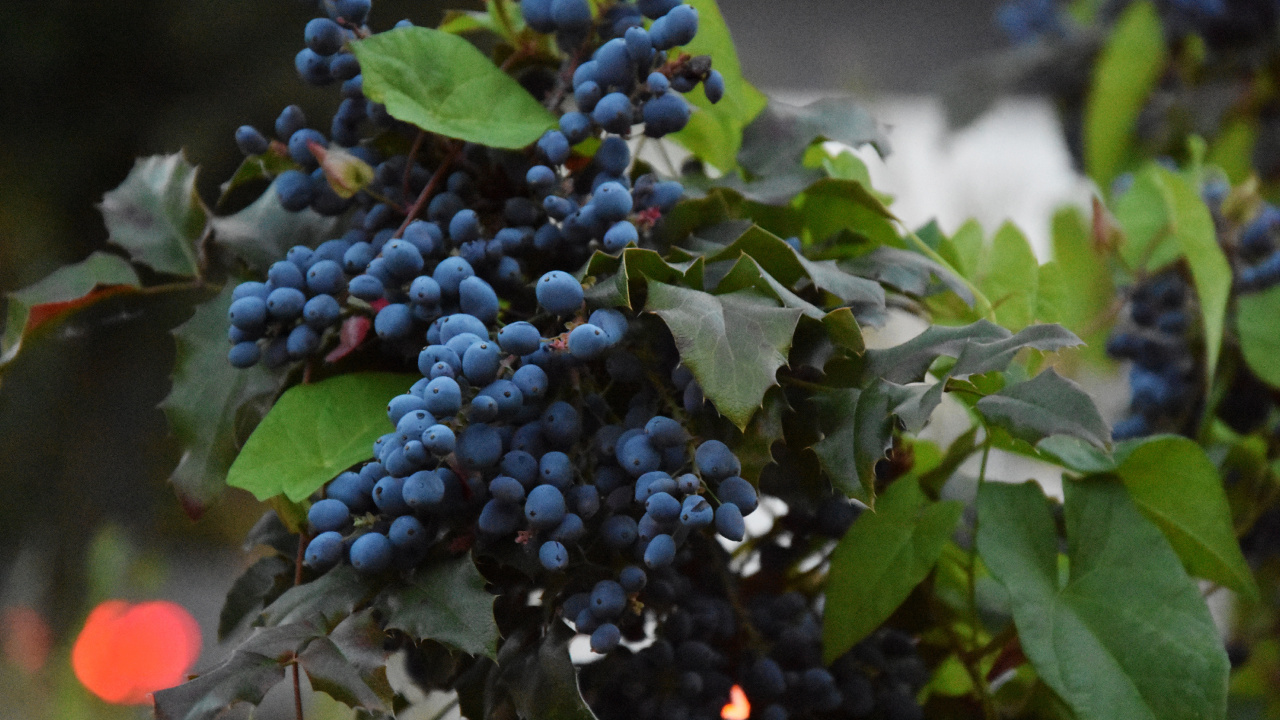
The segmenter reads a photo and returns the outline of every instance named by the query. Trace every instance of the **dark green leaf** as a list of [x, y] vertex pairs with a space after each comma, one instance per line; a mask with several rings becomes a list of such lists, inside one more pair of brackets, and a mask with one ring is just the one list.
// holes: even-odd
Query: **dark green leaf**
[[725, 79], [725, 92], [720, 102], [712, 106], [700, 89], [684, 96], [695, 109], [687, 126], [672, 137], [696, 156], [722, 171], [730, 171], [736, 167], [736, 157], [742, 142], [743, 130], [766, 105], [767, 99], [743, 77], [736, 49], [728, 28], [715, 0], [688, 0], [699, 13], [698, 36], [682, 50], [693, 55], [710, 55], [714, 67]]
[[561, 622], [555, 622], [546, 637], [535, 643], [522, 642], [519, 636], [508, 639], [504, 644], [503, 655], [499, 660], [497, 683], [510, 697], [519, 716], [531, 720], [595, 720], [595, 716], [585, 703], [578, 687], [577, 672], [571, 661], [568, 646], [575, 634]]
[[991, 423], [1003, 427], [1015, 437], [1033, 444], [1048, 436], [1062, 434], [1073, 436], [1099, 447], [1106, 447], [1110, 439], [1110, 430], [1087, 393], [1074, 382], [1059, 375], [1052, 368], [1029, 380], [1011, 385], [978, 401], [975, 408]]
[[190, 509], [202, 507], [222, 492], [225, 479], [239, 449], [236, 422], [241, 407], [253, 401], [269, 399], [279, 389], [280, 377], [259, 365], [243, 370], [232, 368], [226, 357], [227, 312], [231, 302], [232, 283], [228, 283], [217, 298], [199, 306], [190, 321], [174, 330], [176, 353], [172, 389], [160, 406], [165, 413], [173, 433], [183, 448], [183, 455], [169, 479]]
[[260, 559], [248, 568], [233, 584], [227, 595], [219, 617], [218, 634], [219, 641], [224, 641], [238, 626], [243, 619], [261, 609], [267, 597], [281, 592], [291, 584], [293, 579], [294, 563], [279, 555], [270, 555]]
[[1028, 326], [1010, 338], [987, 343], [970, 343], [964, 346], [950, 372], [952, 377], [1006, 370], [1018, 352], [1028, 347], [1045, 352], [1050, 352], [1083, 344], [1080, 339], [1060, 325], [1049, 324]]
[[738, 159], [744, 169], [758, 176], [772, 176], [799, 168], [807, 147], [818, 140], [829, 140], [855, 147], [872, 143], [881, 154], [888, 154], [888, 143], [881, 127], [874, 117], [850, 97], [823, 98], [803, 106], [795, 106], [772, 99], [745, 130]]
[[1280, 387], [1280, 334], [1277, 330], [1277, 320], [1280, 316], [1280, 286], [1275, 286], [1261, 292], [1242, 294], [1237, 298], [1236, 329], [1245, 361], [1250, 369], [1257, 377], [1273, 387]]
[[821, 321], [826, 316], [822, 310], [798, 296], [767, 272], [749, 255], [741, 254], [732, 268], [717, 284], [715, 290], [716, 294], [732, 293], [748, 288], [754, 288], [762, 294], [777, 300], [785, 307], [797, 309], [814, 320]]
[[839, 543], [832, 556], [827, 582], [823, 645], [825, 662], [829, 664], [882, 624], [930, 572], [937, 561], [963, 510], [963, 504], [957, 501], [929, 502], [915, 478], [905, 477], [893, 483], [879, 500], [874, 513], [864, 513]]
[[1049, 436], [1035, 445], [1036, 450], [1067, 469], [1080, 473], [1091, 474], [1113, 472], [1117, 466], [1117, 460], [1105, 451], [1077, 438], [1064, 435]]
[[309, 208], [299, 212], [286, 211], [280, 203], [273, 183], [257, 200], [236, 214], [214, 217], [212, 221], [214, 242], [229, 249], [254, 269], [264, 274], [270, 265], [284, 257], [287, 250], [296, 245], [315, 246], [332, 236], [336, 225], [336, 218], [322, 216]]
[[187, 162], [182, 152], [167, 156], [155, 156], [138, 159], [126, 180], [117, 188], [105, 194], [100, 208], [109, 232], [109, 241], [128, 250], [134, 259], [160, 272], [186, 276], [201, 275], [201, 264], [197, 244], [205, 233], [209, 214], [195, 190], [197, 168]]
[[358, 671], [365, 684], [388, 706], [393, 705], [395, 693], [387, 681], [387, 665], [391, 652], [387, 645], [388, 635], [379, 624], [376, 611], [371, 607], [346, 617], [330, 634], [329, 638], [347, 661]]
[[691, 370], [708, 399], [715, 403], [718, 410], [742, 430], [760, 406], [765, 392], [776, 384], [775, 373], [783, 365], [802, 311], [794, 308], [781, 308], [752, 290], [717, 296], [650, 280], [645, 311], [659, 315], [671, 330], [683, 363]]
[[371, 456], [374, 440], [392, 429], [386, 417], [386, 403], [395, 396], [406, 392], [414, 380], [410, 376], [385, 373], [356, 373], [336, 376], [315, 384], [297, 385], [283, 394], [251, 435], [230, 469], [226, 480], [229, 485], [250, 491], [262, 501], [281, 493], [294, 502], [302, 501], [325, 483], [354, 464]]
[[1122, 169], [1132, 150], [1139, 115], [1164, 71], [1167, 57], [1162, 21], [1153, 5], [1145, 0], [1130, 5], [1117, 20], [1110, 37], [1094, 67], [1092, 85], [1084, 111], [1084, 153], [1086, 170], [1099, 187], [1108, 188], [1114, 178]]
[[349, 565], [340, 565], [312, 581], [289, 589], [263, 610], [261, 617], [264, 624], [270, 626], [280, 626], [302, 622], [310, 622], [327, 627], [335, 626], [373, 593], [374, 588]]
[[298, 655], [298, 662], [310, 680], [312, 687], [353, 708], [360, 707], [376, 711], [384, 711], [390, 708], [364, 680], [360, 673], [347, 659], [332, 640], [323, 636], [314, 640]]
[[1008, 339], [1012, 336], [1010, 332], [985, 320], [981, 320], [972, 324], [958, 327], [932, 326], [913, 339], [894, 347], [881, 350], [869, 350], [866, 354], [867, 363], [862, 376], [869, 379], [882, 378], [891, 382], [902, 383], [921, 381], [931, 364], [940, 356], [959, 357], [969, 343], [991, 343]]
[[922, 296], [926, 294], [935, 279], [957, 295], [968, 304], [973, 305], [973, 294], [960, 278], [940, 264], [918, 253], [891, 247], [883, 246], [841, 264], [859, 276], [889, 285], [903, 292]]
[[1066, 522], [1069, 547], [1069, 578], [1064, 586], [1059, 584], [1058, 543], [1050, 508], [1036, 483], [1017, 485], [986, 482], [979, 494], [978, 552], [995, 578], [1009, 590], [1020, 644], [1041, 678], [1070, 705], [1081, 720], [1224, 718], [1229, 665], [1221, 639], [1199, 591], [1158, 529], [1142, 516], [1119, 484], [1103, 481], [1066, 482]]
[[1211, 580], [1236, 591], [1246, 598], [1257, 601], [1258, 589], [1236, 539], [1230, 510], [1218, 470], [1202, 448], [1192, 440], [1178, 436], [1158, 436], [1128, 443], [1116, 453], [1125, 455], [1115, 472], [1120, 476], [1139, 510], [1163, 532], [1191, 575]]
[[387, 627], [404, 631], [416, 639], [430, 639], [450, 645], [466, 653], [494, 658], [497, 652], [498, 630], [493, 613], [493, 597], [484, 589], [484, 581], [469, 556], [462, 556], [447, 562], [420, 567], [407, 586], [390, 588], [380, 601], [387, 611]]
[[899, 243], [899, 236], [893, 225], [894, 216], [874, 193], [860, 182], [830, 178], [825, 178], [808, 187], [795, 203], [802, 217], [812, 242], [820, 242], [846, 232], [867, 240], [875, 247]]
[[287, 170], [300, 168], [283, 151], [284, 145], [276, 145], [282, 150], [279, 154], [273, 149], [264, 154], [249, 156], [244, 159], [231, 178], [220, 186], [221, 195], [218, 201], [218, 206], [222, 205], [233, 191], [244, 185], [257, 181], [268, 181]]
[[894, 407], [902, 398], [901, 387], [879, 380], [863, 390], [839, 389], [813, 398], [819, 410], [824, 437], [812, 447], [822, 468], [838, 491], [874, 507], [875, 499], [875, 464], [883, 458], [892, 441]]
[[865, 351], [865, 343], [860, 326], [850, 308], [839, 308], [822, 317], [822, 323], [826, 328], [830, 338], [836, 345], [859, 355]]
[[556, 119], [516, 81], [498, 68], [470, 42], [450, 33], [419, 27], [409, 27], [382, 32], [352, 44], [363, 74], [365, 94], [371, 99], [384, 104], [393, 117], [433, 133], [498, 148], [520, 149], [534, 142], [546, 131], [556, 126]]
[[107, 288], [123, 286], [136, 288], [139, 284], [137, 274], [126, 260], [108, 253], [96, 252], [81, 262], [60, 268], [36, 283], [13, 293], [8, 296], [4, 334], [0, 341], [0, 368], [16, 357], [23, 340], [41, 324], [56, 315], [95, 301]]

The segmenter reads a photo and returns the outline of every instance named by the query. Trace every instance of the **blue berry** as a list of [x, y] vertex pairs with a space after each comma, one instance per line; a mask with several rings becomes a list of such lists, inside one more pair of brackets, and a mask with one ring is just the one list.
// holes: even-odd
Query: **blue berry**
[[598, 628], [601, 623], [593, 613], [590, 607], [586, 607], [580, 611], [574, 619], [575, 627], [578, 633], [588, 634], [592, 633]]
[[599, 84], [594, 80], [589, 80], [575, 86], [574, 91], [575, 103], [581, 113], [590, 113], [603, 95], [603, 92]]
[[497, 429], [484, 423], [477, 422], [467, 426], [456, 439], [456, 454], [459, 461], [466, 467], [472, 469], [485, 469], [496, 465], [501, 460], [503, 447], [502, 437]]
[[377, 335], [384, 340], [393, 340], [407, 337], [413, 330], [414, 323], [411, 309], [405, 304], [393, 303], [382, 308], [375, 317], [374, 328]]
[[338, 263], [331, 260], [323, 260], [313, 264], [307, 272], [307, 289], [314, 294], [322, 294], [335, 295], [341, 293], [345, 288], [345, 279], [342, 268]]
[[680, 523], [687, 527], [700, 527], [712, 524], [715, 514], [709, 503], [702, 496], [690, 495], [683, 502], [680, 515]]
[[383, 282], [375, 276], [367, 274], [355, 276], [348, 284], [348, 290], [350, 294], [362, 300], [371, 302], [382, 298], [385, 292]]
[[235, 134], [237, 146], [244, 156], [265, 154], [269, 149], [269, 142], [265, 136], [255, 128], [249, 125], [239, 126]]
[[581, 434], [581, 419], [576, 409], [568, 403], [563, 401], [558, 401], [549, 405], [541, 417], [542, 431], [547, 440], [555, 447], [567, 447], [573, 444]]
[[630, 565], [623, 568], [619, 575], [619, 583], [627, 592], [632, 593], [640, 592], [647, 585], [647, 577], [645, 571], [639, 567], [634, 565]]
[[284, 142], [289, 140], [295, 132], [305, 127], [306, 119], [302, 109], [296, 105], [289, 105], [283, 109], [274, 124], [274, 128], [278, 139]]
[[538, 148], [552, 165], [561, 165], [568, 159], [570, 152], [570, 143], [564, 134], [557, 130], [545, 132], [536, 144]]
[[315, 18], [308, 22], [304, 31], [304, 38], [307, 45], [310, 49], [319, 55], [326, 56], [333, 55], [341, 49], [343, 42], [343, 35], [342, 28], [335, 22], [327, 18]]
[[653, 517], [655, 521], [662, 523], [670, 523], [676, 521], [681, 513], [681, 502], [667, 492], [657, 492], [650, 495], [645, 504], [646, 512]]
[[524, 501], [526, 495], [524, 486], [518, 479], [504, 475], [500, 475], [492, 480], [489, 486], [490, 493], [494, 498], [506, 503], [518, 504]]
[[449, 298], [454, 298], [458, 297], [460, 285], [464, 279], [474, 276], [475, 272], [470, 263], [457, 256], [447, 258], [439, 263], [433, 272], [432, 277], [440, 287], [442, 296]]
[[539, 462], [539, 475], [541, 483], [554, 486], [562, 491], [566, 491], [573, 482], [574, 476], [574, 469], [571, 459], [564, 452], [552, 451], [544, 454]]
[[568, 344], [569, 350], [572, 355], [582, 360], [591, 360], [600, 356], [609, 346], [609, 342], [603, 330], [591, 324], [587, 323], [574, 328], [569, 335]]
[[589, 485], [581, 485], [570, 488], [567, 496], [570, 507], [581, 517], [588, 518], [594, 516], [600, 507], [600, 493], [596, 487]]
[[626, 87], [633, 79], [635, 72], [633, 63], [627, 51], [627, 45], [625, 40], [621, 38], [615, 38], [608, 41], [597, 49], [593, 57], [597, 65], [595, 75], [598, 83], [601, 87], [620, 86]]
[[516, 479], [525, 487], [533, 486], [538, 481], [539, 465], [538, 460], [529, 453], [521, 450], [512, 450], [504, 455], [500, 467], [501, 472]]
[[637, 0], [637, 6], [644, 16], [654, 20], [658, 19], [665, 15], [672, 9], [680, 4], [680, 0]]
[[556, 179], [555, 172], [550, 167], [543, 165], [535, 165], [529, 169], [526, 175], [526, 182], [535, 189], [540, 190], [547, 190], [554, 186]]
[[664, 214], [672, 210], [683, 196], [684, 190], [682, 185], [677, 181], [663, 181], [654, 185], [651, 196], [653, 206], [658, 208]]
[[287, 321], [295, 320], [300, 316], [306, 301], [306, 297], [300, 290], [290, 287], [278, 287], [269, 294], [266, 305], [269, 315], [276, 320]]
[[473, 316], [485, 323], [492, 323], [497, 317], [499, 306], [498, 296], [489, 283], [478, 277], [469, 277], [462, 280], [459, 286], [459, 302], [462, 312]]
[[673, 8], [653, 23], [649, 30], [649, 37], [655, 49], [662, 50], [667, 50], [673, 47], [686, 45], [695, 38], [698, 28], [698, 13], [691, 5], [683, 4]]
[[568, 552], [563, 543], [553, 540], [543, 543], [539, 550], [539, 558], [540, 562], [545, 569], [549, 571], [560, 571], [566, 568], [568, 564]]
[[378, 481], [374, 488], [372, 495], [375, 505], [385, 514], [395, 516], [407, 514], [410, 510], [403, 496], [404, 479], [391, 476], [387, 476]]
[[593, 615], [602, 620], [611, 620], [619, 616], [626, 607], [627, 599], [626, 593], [620, 584], [611, 580], [601, 580], [594, 587], [590, 596], [589, 607]]
[[584, 295], [582, 286], [573, 276], [563, 271], [553, 270], [543, 275], [537, 283], [535, 294], [538, 302], [545, 310], [557, 315], [568, 315], [579, 310], [584, 300]]
[[249, 340], [236, 343], [228, 352], [228, 360], [231, 365], [238, 369], [247, 369], [258, 363], [261, 357], [261, 353], [260, 349], [255, 341]]
[[388, 538], [394, 548], [403, 552], [419, 553], [427, 548], [428, 540], [426, 527], [415, 517], [411, 515], [405, 515], [397, 518], [392, 524], [388, 532]]
[[601, 624], [592, 632], [590, 640], [590, 646], [592, 651], [598, 654], [606, 654], [617, 648], [621, 638], [621, 633], [619, 628], [615, 624], [606, 622]]
[[690, 117], [691, 110], [688, 104], [679, 93], [668, 91], [651, 99], [643, 105], [642, 115], [645, 125], [645, 134], [650, 137], [659, 138], [671, 133], [677, 132], [686, 126]]
[[479, 218], [476, 212], [470, 209], [464, 209], [454, 214], [449, 223], [449, 237], [457, 245], [476, 240], [480, 235], [480, 227]]
[[709, 440], [699, 445], [695, 453], [695, 462], [699, 471], [704, 478], [719, 479], [737, 475], [741, 472], [741, 465], [738, 459], [724, 443], [717, 440]]
[[353, 24], [360, 25], [364, 23], [371, 9], [371, 0], [336, 0], [335, 5], [335, 9], [337, 16]]
[[740, 509], [732, 503], [727, 502], [720, 505], [715, 512], [715, 526], [718, 533], [727, 539], [733, 541], [741, 541], [745, 534], [745, 523]]
[[485, 341], [472, 344], [463, 355], [463, 372], [466, 378], [474, 385], [485, 385], [494, 381], [499, 370], [501, 357], [496, 343]]
[[380, 573], [388, 569], [392, 560], [393, 548], [389, 539], [385, 535], [375, 532], [370, 532], [356, 539], [350, 549], [350, 561], [353, 567], [358, 571], [365, 574], [375, 574]]
[[404, 481], [402, 488], [402, 498], [409, 507], [416, 511], [425, 511], [437, 507], [442, 501], [446, 493], [446, 489], [443, 481], [437, 472], [425, 470], [416, 472]]
[[412, 243], [399, 239], [388, 241], [382, 248], [381, 253], [389, 272], [396, 278], [407, 279], [415, 276], [422, 271], [425, 263], [420, 251]]
[[745, 516], [750, 514], [758, 507], [758, 498], [754, 487], [744, 479], [735, 476], [722, 480], [717, 488], [716, 495], [721, 501], [735, 504]]
[[562, 492], [554, 486], [544, 484], [535, 487], [529, 491], [525, 504], [525, 516], [531, 526], [537, 529], [547, 529], [557, 526], [563, 519], [567, 510]]
[[604, 521], [601, 527], [601, 537], [607, 545], [616, 549], [621, 549], [629, 547], [634, 544], [638, 536], [637, 522], [632, 518], [625, 515], [613, 515]]
[[366, 479], [357, 473], [348, 471], [341, 474], [327, 486], [326, 493], [328, 497], [342, 502], [351, 512], [359, 514], [368, 511], [372, 506], [371, 493], [376, 481], [371, 479]]
[[527, 25], [537, 32], [546, 34], [554, 32], [556, 28], [556, 23], [552, 16], [552, 0], [522, 0], [520, 4], [521, 13]]
[[423, 445], [434, 455], [443, 456], [453, 452], [456, 444], [455, 434], [448, 426], [436, 424], [427, 428], [421, 435]]
[[336, 323], [340, 319], [341, 309], [339, 303], [332, 295], [324, 294], [319, 294], [307, 301], [303, 309], [303, 317], [305, 322], [316, 330], [322, 330]]
[[721, 73], [717, 70], [712, 69], [704, 82], [704, 91], [709, 102], [716, 104], [722, 99], [725, 91], [725, 81]]
[[294, 133], [288, 140], [288, 151], [290, 158], [308, 171], [316, 169], [320, 164], [310, 149], [310, 144], [315, 143], [322, 147], [326, 145], [326, 140], [322, 134], [315, 130], [304, 128]]
[[595, 161], [600, 167], [602, 171], [617, 176], [622, 176], [626, 171], [631, 159], [630, 150], [626, 141], [616, 136], [608, 136], [602, 142], [595, 156]]
[[545, 371], [535, 365], [524, 365], [513, 374], [512, 379], [524, 397], [534, 400], [541, 399], [546, 393], [549, 379]]
[[576, 144], [585, 140], [590, 136], [592, 129], [592, 123], [591, 118], [581, 112], [569, 112], [562, 116], [559, 123], [560, 131], [570, 144]]
[[520, 321], [505, 326], [498, 332], [497, 339], [499, 346], [504, 352], [515, 355], [524, 356], [536, 351], [541, 341], [541, 336], [536, 327], [526, 322]]
[[552, 0], [551, 7], [551, 14], [557, 28], [562, 31], [577, 32], [584, 32], [590, 27], [592, 19], [590, 7], [587, 0]]
[[316, 330], [307, 325], [298, 325], [291, 330], [286, 341], [286, 346], [289, 357], [296, 360], [301, 359], [315, 352], [319, 347], [321, 339]]
[[231, 305], [228, 312], [228, 318], [232, 326], [250, 332], [261, 331], [266, 322], [267, 314], [267, 303], [262, 299], [256, 296], [248, 296], [235, 300]]
[[614, 92], [606, 95], [597, 103], [592, 112], [592, 118], [594, 122], [608, 132], [616, 134], [626, 134], [631, 128], [633, 110], [631, 100], [626, 94], [619, 92]]
[[480, 531], [491, 535], [502, 536], [511, 534], [518, 528], [520, 519], [520, 506], [505, 503], [494, 498], [488, 501], [483, 508], [476, 525]]
[[657, 569], [669, 566], [674, 560], [676, 549], [674, 541], [670, 535], [664, 534], [659, 534], [652, 539], [645, 550], [644, 557], [645, 564], [650, 568]]
[[338, 532], [328, 531], [319, 534], [310, 541], [305, 552], [304, 561], [307, 566], [320, 571], [326, 570], [338, 564], [342, 558], [344, 544], [342, 536]]
[[601, 219], [610, 223], [624, 220], [631, 212], [633, 208], [633, 199], [629, 190], [621, 184], [616, 182], [605, 182], [596, 189], [591, 200], [591, 207], [595, 208]]
[[586, 533], [585, 527], [581, 517], [571, 512], [566, 514], [564, 518], [551, 534], [551, 539], [564, 543], [571, 543], [580, 540]]
[[635, 478], [658, 469], [661, 463], [661, 456], [653, 447], [648, 438], [642, 435], [637, 435], [627, 440], [618, 451], [619, 464], [630, 474]]
[[646, 81], [646, 88], [652, 93], [656, 95], [660, 95], [666, 92], [670, 89], [671, 85], [669, 78], [663, 73], [655, 71], [649, 75]]

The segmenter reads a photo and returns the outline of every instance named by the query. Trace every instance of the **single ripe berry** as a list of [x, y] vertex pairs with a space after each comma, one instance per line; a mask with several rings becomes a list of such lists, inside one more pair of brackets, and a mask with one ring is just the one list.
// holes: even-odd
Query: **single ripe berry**
[[358, 571], [365, 574], [376, 574], [384, 571], [390, 567], [393, 550], [392, 544], [385, 534], [370, 532], [356, 539], [350, 550], [350, 560], [353, 567]]
[[314, 531], [319, 532], [335, 531], [341, 529], [350, 517], [350, 510], [344, 503], [337, 499], [327, 498], [314, 503], [308, 512], [308, 521]]
[[550, 571], [559, 571], [564, 569], [568, 564], [568, 551], [562, 543], [554, 540], [542, 544], [539, 550], [539, 558], [540, 562], [544, 568]]
[[557, 315], [569, 315], [576, 311], [583, 304], [584, 296], [581, 284], [571, 275], [563, 271], [553, 270], [543, 275], [538, 282], [535, 292], [538, 303], [546, 310]]
[[337, 532], [330, 531], [321, 533], [312, 539], [308, 545], [304, 557], [304, 561], [307, 566], [320, 571], [327, 570], [341, 561], [343, 552], [343, 537]]

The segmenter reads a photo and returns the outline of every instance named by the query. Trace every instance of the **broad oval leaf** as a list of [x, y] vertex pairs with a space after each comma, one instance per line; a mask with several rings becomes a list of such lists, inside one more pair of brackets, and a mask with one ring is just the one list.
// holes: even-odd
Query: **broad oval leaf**
[[1230, 508], [1217, 469], [1203, 449], [1192, 440], [1179, 436], [1158, 436], [1125, 444], [1116, 450], [1117, 457], [1123, 457], [1115, 471], [1123, 481], [1133, 500], [1146, 517], [1162, 530], [1191, 575], [1216, 582], [1256, 601], [1259, 591], [1235, 537]]
[[1276, 319], [1280, 317], [1280, 285], [1258, 293], [1241, 294], [1237, 299], [1236, 328], [1244, 358], [1250, 370], [1262, 380], [1273, 387], [1280, 387], [1280, 333], [1277, 334]]
[[484, 589], [485, 582], [469, 556], [462, 556], [455, 559], [419, 568], [407, 585], [390, 587], [380, 599], [379, 604], [387, 613], [387, 628], [401, 630], [418, 640], [429, 639], [450, 645], [466, 653], [493, 658], [497, 658], [498, 630], [493, 613], [494, 597]]
[[978, 496], [979, 529], [976, 541], [980, 555], [994, 577], [1009, 590], [1020, 645], [1042, 679], [1067, 702], [1081, 720], [1182, 720], [1225, 717], [1229, 664], [1221, 639], [1199, 590], [1160, 531], [1143, 517], [1120, 484], [1104, 481], [1083, 481], [1064, 484], [1070, 573], [1065, 585], [1059, 585], [1058, 542], [1050, 509], [1040, 488], [1033, 481], [1017, 485], [987, 482]]
[[467, 40], [447, 32], [420, 27], [408, 27], [383, 32], [352, 44], [362, 70], [365, 94], [371, 99], [385, 105], [389, 114], [429, 132], [497, 148], [519, 149], [533, 143], [546, 131], [556, 126], [556, 119], [521, 86]]
[[209, 214], [195, 190], [197, 168], [186, 161], [184, 155], [180, 152], [172, 155], [139, 158], [123, 184], [104, 195], [100, 208], [109, 232], [109, 241], [125, 248], [134, 259], [160, 272], [185, 276], [198, 276], [201, 271], [197, 244], [204, 234]]
[[392, 430], [386, 414], [386, 404], [392, 397], [406, 392], [413, 381], [412, 376], [384, 373], [358, 373], [337, 376], [318, 383], [298, 385], [284, 393], [253, 432], [228, 472], [227, 484], [249, 491], [262, 501], [281, 493], [294, 502], [302, 501], [338, 473], [371, 456], [374, 440]]
[[873, 631], [892, 614], [935, 565], [963, 510], [963, 504], [956, 501], [930, 502], [914, 477], [905, 477], [892, 484], [878, 502], [875, 512], [865, 512], [834, 549], [827, 581], [823, 645], [826, 663], [832, 662]]
[[645, 310], [661, 317], [671, 331], [683, 362], [692, 372], [707, 398], [714, 402], [718, 410], [742, 430], [761, 404], [766, 391], [776, 384], [775, 373], [784, 365], [802, 309], [781, 307], [750, 289], [724, 295], [713, 295], [652, 280], [648, 284], [648, 299]]

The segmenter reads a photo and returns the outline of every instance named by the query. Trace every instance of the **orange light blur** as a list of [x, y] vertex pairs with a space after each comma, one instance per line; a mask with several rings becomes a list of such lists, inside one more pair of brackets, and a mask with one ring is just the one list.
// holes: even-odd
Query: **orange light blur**
[[201, 635], [198, 625], [188, 611], [178, 604], [164, 601], [152, 601], [133, 605], [117, 599], [101, 603], [91, 612], [72, 649], [71, 661], [76, 677], [92, 692], [106, 702], [117, 704], [145, 704], [150, 702], [150, 693], [182, 683], [198, 657], [201, 647]]
[[748, 720], [751, 712], [751, 706], [745, 694], [741, 687], [735, 684], [731, 689], [730, 694], [730, 702], [722, 708], [721, 717], [724, 720]]
[[3, 649], [6, 660], [20, 668], [28, 674], [35, 674], [45, 665], [52, 643], [52, 632], [49, 625], [40, 613], [30, 607], [18, 605], [5, 608], [0, 617], [0, 638], [3, 642]]

